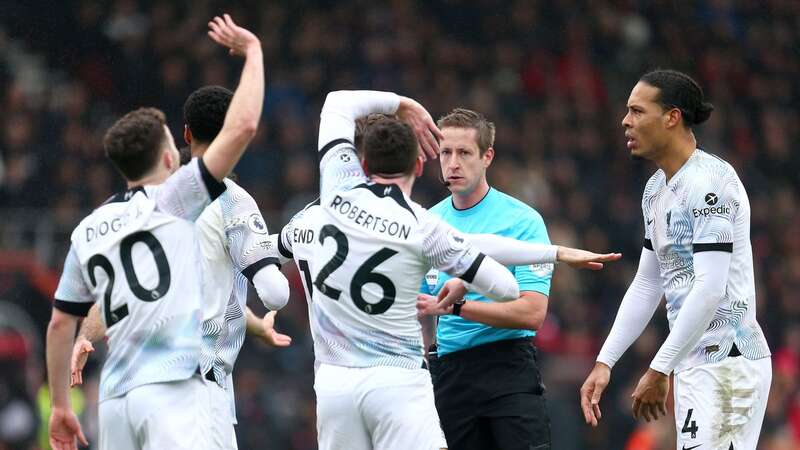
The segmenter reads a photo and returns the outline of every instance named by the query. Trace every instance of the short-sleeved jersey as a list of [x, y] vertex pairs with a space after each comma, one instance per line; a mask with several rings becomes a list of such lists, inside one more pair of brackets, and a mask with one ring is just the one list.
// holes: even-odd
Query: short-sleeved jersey
[[[484, 256], [457, 231], [408, 198], [397, 185], [369, 183], [357, 158], [353, 144], [348, 139], [335, 139], [321, 146], [320, 164], [322, 189], [319, 210], [314, 221], [304, 219], [304, 238], [311, 250], [309, 266], [313, 287], [310, 318], [315, 342], [315, 357], [321, 363], [351, 367], [390, 366], [418, 369], [422, 364], [423, 355], [421, 329], [416, 316], [416, 300], [419, 284], [431, 266], [471, 281]], [[323, 119], [320, 134], [326, 125]]]
[[[451, 195], [430, 209], [435, 214], [463, 233], [475, 234], [480, 233], [493, 234], [534, 243], [551, 244], [542, 216], [531, 207], [516, 199], [491, 187], [485, 197], [473, 207], [461, 211], [453, 206]], [[535, 336], [535, 331], [528, 330], [494, 328], [477, 322], [469, 321], [457, 316], [440, 316], [437, 329], [437, 353], [441, 355], [500, 340]], [[531, 291], [549, 295], [553, 264], [536, 264], [530, 265], [508, 267], [518, 281], [520, 292]], [[424, 294], [437, 295], [444, 283], [451, 277], [433, 268], [427, 273], [421, 289]], [[470, 291], [465, 298], [472, 301], [492, 301], [476, 293]]]
[[203, 295], [203, 347], [201, 369], [204, 373], [213, 369], [215, 378], [220, 386], [225, 387], [227, 378], [232, 372], [234, 364], [245, 338], [246, 326], [245, 314], [248, 282], [258, 270], [269, 264], [278, 264], [278, 260], [270, 256], [268, 229], [255, 201], [247, 192], [233, 181], [225, 179], [226, 191], [205, 209], [196, 223], [202, 255], [204, 276]]
[[705, 363], [718, 362], [726, 357], [735, 343], [742, 355], [749, 359], [759, 359], [770, 355], [766, 340], [756, 318], [755, 290], [750, 233], [750, 206], [747, 194], [734, 169], [726, 162], [713, 155], [697, 149], [678, 172], [667, 182], [664, 171], [659, 170], [651, 177], [645, 188], [642, 205], [645, 228], [645, 247], [655, 252], [666, 299], [668, 322], [672, 327], [694, 283], [693, 254], [704, 251], [723, 251], [733, 253], [725, 293], [720, 301], [712, 321], [695, 348], [675, 367], [676, 372]]
[[55, 307], [70, 314], [85, 316], [92, 304], [98, 301], [101, 316], [107, 329], [109, 352], [101, 373], [100, 400], [126, 394], [131, 389], [145, 384], [187, 379], [197, 370], [200, 358], [201, 336], [201, 272], [197, 266], [200, 260], [200, 252], [193, 222], [211, 200], [224, 192], [225, 186], [210, 175], [201, 160], [196, 159], [180, 169], [161, 185], [140, 187], [115, 195], [84, 219], [72, 233], [71, 245], [55, 297]]

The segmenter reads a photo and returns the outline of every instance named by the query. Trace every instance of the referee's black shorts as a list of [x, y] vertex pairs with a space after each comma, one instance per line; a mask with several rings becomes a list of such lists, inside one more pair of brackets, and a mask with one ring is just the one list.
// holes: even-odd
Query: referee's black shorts
[[441, 357], [431, 356], [429, 360], [436, 405], [449, 450], [550, 450], [550, 424], [544, 396], [544, 387], [536, 361], [536, 350], [530, 338], [499, 341], [448, 354]]

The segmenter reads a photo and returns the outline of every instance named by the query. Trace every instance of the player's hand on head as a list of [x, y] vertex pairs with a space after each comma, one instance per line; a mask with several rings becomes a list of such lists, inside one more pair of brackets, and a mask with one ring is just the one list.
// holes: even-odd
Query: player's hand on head
[[251, 32], [235, 24], [231, 17], [227, 14], [223, 14], [223, 17], [215, 16], [208, 24], [209, 28], [208, 35], [217, 43], [230, 49], [230, 55], [245, 57], [249, 51], [256, 48], [260, 48], [260, 40]]
[[290, 336], [276, 332], [274, 328], [275, 318], [277, 311], [269, 311], [261, 320], [263, 331], [262, 340], [268, 345], [276, 347], [286, 347], [290, 345], [292, 340]]
[[633, 400], [632, 408], [634, 418], [638, 420], [642, 416], [648, 423], [652, 420], [656, 420], [661, 416], [666, 416], [667, 412], [666, 407], [667, 396], [669, 392], [669, 377], [652, 369], [648, 369], [646, 373], [642, 376], [632, 396]]
[[586, 423], [594, 427], [597, 426], [602, 415], [599, 404], [603, 391], [609, 385], [611, 369], [607, 365], [597, 362], [590, 373], [580, 390], [580, 401], [582, 410]]
[[49, 424], [49, 439], [50, 445], [53, 450], [77, 450], [76, 439], [80, 441], [83, 446], [88, 446], [88, 441], [84, 435], [79, 422], [73, 411], [56, 407], [52, 408]]
[[437, 298], [429, 295], [419, 294], [417, 297], [417, 317], [420, 319], [426, 316], [438, 316], [451, 314], [453, 309], [452, 305], [441, 305]]
[[70, 387], [82, 384], [82, 371], [84, 368], [89, 356], [94, 350], [92, 343], [83, 337], [79, 337], [74, 344], [71, 359], [71, 382]]
[[400, 96], [400, 104], [396, 113], [399, 119], [408, 124], [412, 129], [423, 152], [423, 157], [426, 161], [427, 158], [436, 159], [439, 152], [439, 142], [443, 137], [441, 132], [426, 109], [421, 104], [410, 98]]
[[603, 263], [616, 261], [622, 258], [622, 253], [616, 253], [598, 254], [584, 250], [561, 246], [558, 246], [557, 260], [579, 269], [599, 270], [604, 267]]

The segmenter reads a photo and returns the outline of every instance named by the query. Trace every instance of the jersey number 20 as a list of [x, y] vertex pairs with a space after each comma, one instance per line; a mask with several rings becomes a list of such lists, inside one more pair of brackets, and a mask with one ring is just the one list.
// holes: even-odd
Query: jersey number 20
[[[162, 246], [153, 234], [148, 231], [141, 231], [130, 235], [123, 239], [120, 246], [120, 256], [126, 279], [132, 293], [141, 300], [147, 302], [157, 301], [165, 295], [169, 289], [171, 281], [170, 268]], [[93, 286], [98, 286], [95, 274], [95, 268], [100, 267], [105, 271], [109, 280], [104, 295], [104, 312], [106, 327], [110, 328], [128, 315], [128, 307], [126, 303], [111, 311], [111, 297], [115, 281], [115, 273], [111, 262], [103, 254], [96, 254], [88, 260], [88, 274]], [[132, 248], [135, 243], [144, 243], [150, 250], [154, 258], [159, 275], [157, 286], [153, 289], [146, 289], [141, 285], [134, 269], [132, 257]]]
[[[395, 301], [396, 295], [396, 288], [389, 277], [383, 274], [372, 271], [379, 265], [398, 253], [397, 251], [384, 247], [371, 256], [357, 269], [350, 283], [350, 295], [356, 307], [360, 310], [371, 315], [381, 314], [387, 311]], [[344, 263], [349, 251], [349, 243], [345, 234], [334, 225], [329, 224], [322, 227], [319, 237], [319, 241], [322, 245], [326, 239], [333, 238], [337, 247], [333, 258], [323, 266], [313, 284], [321, 293], [334, 300], [338, 300], [342, 292], [326, 284], [325, 280]], [[376, 303], [368, 303], [364, 298], [362, 292], [363, 288], [366, 283], [374, 283], [380, 286], [383, 291], [382, 299]]]

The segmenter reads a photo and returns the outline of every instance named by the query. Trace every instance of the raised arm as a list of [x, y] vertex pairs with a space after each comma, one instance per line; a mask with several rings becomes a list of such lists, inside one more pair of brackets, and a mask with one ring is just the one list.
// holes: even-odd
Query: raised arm
[[354, 144], [355, 128], [357, 119], [373, 113], [394, 114], [399, 106], [400, 97], [393, 93], [374, 91], [336, 91], [328, 94], [320, 115], [318, 143], [320, 176], [320, 193], [323, 201], [327, 194], [337, 189], [353, 187], [368, 180], [360, 163]]
[[229, 106], [222, 129], [209, 146], [202, 159], [208, 171], [216, 180], [221, 181], [230, 173], [255, 135], [263, 107], [265, 86], [262, 49], [259, 39], [251, 32], [235, 24], [227, 13], [224, 18], [216, 17], [210, 22], [208, 35], [216, 42], [230, 49], [230, 54], [246, 58], [240, 81]]
[[414, 132], [423, 151], [428, 157], [435, 158], [438, 153], [438, 144], [437, 139], [441, 139], [441, 134], [430, 115], [420, 104], [412, 99], [388, 92], [372, 91], [336, 91], [328, 94], [321, 113], [318, 146], [320, 154], [321, 191], [323, 195], [335, 188], [351, 183], [355, 184], [365, 181], [365, 175], [359, 161], [354, 147], [355, 121], [370, 114], [397, 115], [399, 119], [409, 124]]

